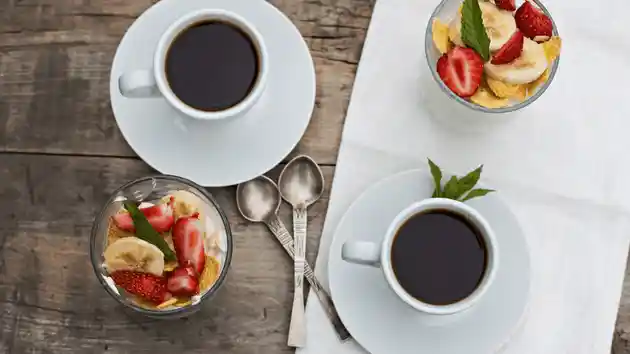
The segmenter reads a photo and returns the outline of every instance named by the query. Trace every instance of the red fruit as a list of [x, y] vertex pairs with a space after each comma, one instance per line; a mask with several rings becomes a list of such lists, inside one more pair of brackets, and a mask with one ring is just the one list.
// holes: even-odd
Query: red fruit
[[190, 262], [187, 262], [187, 264], [179, 266], [171, 272], [171, 276], [182, 275], [188, 275], [194, 278], [198, 278], [198, 275]]
[[159, 304], [170, 299], [173, 295], [167, 291], [167, 282], [166, 278], [147, 273], [126, 270], [112, 272], [111, 277], [115, 283], [115, 284], [132, 294], [136, 295], [154, 303]]
[[525, 1], [515, 13], [515, 21], [518, 28], [526, 37], [534, 40], [538, 39], [539, 41], [547, 39], [552, 36], [553, 28], [553, 24], [550, 18], [545, 15], [541, 10], [537, 8], [528, 1]]
[[173, 227], [172, 234], [173, 242], [179, 264], [185, 265], [190, 264], [194, 270], [196, 274], [201, 274], [204, 268], [205, 264], [204, 237], [204, 232], [202, 224], [197, 215], [179, 218]]
[[456, 94], [461, 97], [468, 97], [473, 95], [476, 91], [481, 83], [482, 79], [484, 62], [480, 55], [471, 48], [466, 48], [456, 46], [438, 60], [437, 67], [438, 74], [446, 85]]
[[497, 65], [510, 63], [521, 55], [523, 49], [524, 41], [524, 37], [522, 33], [518, 30], [517, 30], [504, 45], [496, 52], [491, 61], [491, 63]]
[[[150, 207], [142, 208], [140, 210], [147, 218], [149, 222], [157, 232], [161, 233], [168, 232], [174, 224], [173, 209], [174, 198], [171, 197], [171, 200], [166, 204], [155, 205]], [[112, 217], [114, 223], [119, 229], [130, 232], [135, 232], [133, 221], [129, 213], [119, 213]]]
[[495, 0], [495, 5], [499, 8], [503, 10], [511, 11], [515, 11], [516, 9], [516, 7], [515, 0]]
[[[180, 296], [191, 296], [195, 295], [199, 293], [199, 288], [197, 279], [189, 274], [186, 268], [177, 268], [168, 279], [167, 284], [167, 288], [173, 295]], [[189, 269], [192, 271], [192, 268]]]

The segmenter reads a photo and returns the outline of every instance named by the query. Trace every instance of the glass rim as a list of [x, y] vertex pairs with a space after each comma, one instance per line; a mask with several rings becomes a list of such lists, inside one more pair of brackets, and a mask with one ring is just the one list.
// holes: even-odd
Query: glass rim
[[[473, 110], [485, 113], [507, 113], [516, 111], [528, 106], [535, 101], [548, 89], [555, 77], [559, 66], [560, 57], [556, 58], [552, 63], [548, 78], [544, 84], [538, 89], [536, 93], [525, 100], [516, 104], [500, 108], [489, 108], [481, 106], [460, 97], [453, 92], [445, 85], [437, 72], [437, 67], [431, 65], [429, 53], [434, 47], [432, 25], [434, 19], [438, 17], [438, 13], [442, 10], [447, 2], [452, 0], [442, 0], [434, 10], [431, 15], [428, 22], [425, 33], [425, 57], [431, 73], [441, 90], [453, 99], [463, 105]], [[542, 4], [540, 0], [531, 0], [541, 9], [546, 16], [550, 18], [553, 27], [552, 36], [560, 36], [556, 24], [547, 8]]]
[[[203, 302], [211, 297], [218, 291], [225, 281], [231, 263], [233, 252], [233, 237], [228, 220], [226, 215], [214, 197], [202, 186], [192, 181], [182, 177], [172, 175], [163, 174], [159, 175], [150, 175], [138, 178], [128, 182], [117, 188], [111, 195], [96, 216], [94, 220], [90, 235], [90, 247], [89, 251], [91, 263], [95, 274], [100, 283], [110, 296], [123, 306], [150, 317], [165, 317], [172, 315], [184, 314], [192, 309], [200, 306]], [[100, 255], [96, 255], [94, 251], [98, 229], [98, 220], [102, 220], [106, 213], [108, 206], [112, 204], [119, 193], [132, 185], [151, 180], [164, 180], [177, 182], [196, 189], [211, 202], [221, 219], [225, 230], [227, 244], [223, 269], [214, 283], [200, 298], [196, 305], [190, 305], [168, 310], [153, 310], [147, 309], [129, 302], [123, 301], [121, 295], [114, 292], [99, 271], [101, 263]]]

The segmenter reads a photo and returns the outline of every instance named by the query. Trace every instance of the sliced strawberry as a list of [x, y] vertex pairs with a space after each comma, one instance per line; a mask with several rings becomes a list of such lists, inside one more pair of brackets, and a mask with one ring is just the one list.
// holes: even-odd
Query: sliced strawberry
[[[198, 281], [195, 276], [191, 276], [186, 268], [177, 268], [168, 279], [167, 285], [167, 289], [174, 295], [179, 296], [191, 296], [195, 295], [199, 293], [199, 286]], [[189, 269], [192, 271], [192, 268]]]
[[132, 294], [136, 295], [154, 303], [159, 304], [170, 299], [173, 295], [167, 291], [167, 282], [166, 278], [148, 273], [126, 270], [122, 270], [120, 271], [116, 271], [111, 274], [111, 278], [114, 280], [115, 284]]
[[201, 274], [204, 268], [205, 264], [204, 237], [204, 232], [202, 224], [197, 215], [182, 217], [178, 219], [173, 227], [172, 233], [173, 243], [179, 264], [185, 265], [190, 264], [197, 274]]
[[113, 216], [112, 219], [115, 225], [120, 229], [126, 231], [133, 232], [134, 230], [134, 226], [133, 221], [131, 217], [128, 212], [122, 212], [124, 213], [119, 213]]
[[461, 97], [468, 97], [473, 95], [476, 91], [481, 83], [482, 79], [484, 62], [480, 55], [472, 49], [456, 46], [438, 60], [437, 67], [438, 74], [446, 85], [456, 94]]
[[490, 63], [498, 65], [510, 63], [517, 58], [520, 57], [523, 49], [524, 41], [524, 37], [522, 33], [518, 29], [510, 38], [494, 55]]
[[178, 266], [178, 267], [171, 272], [171, 276], [180, 275], [188, 275], [194, 278], [198, 278], [198, 275], [190, 262], [185, 262], [188, 264]]
[[546, 16], [543, 12], [528, 1], [525, 1], [515, 13], [515, 21], [519, 30], [527, 37], [536, 41], [544, 41], [550, 38], [553, 32], [553, 24], [550, 18]]
[[[150, 207], [142, 208], [140, 210], [146, 217], [155, 230], [160, 233], [168, 232], [174, 224], [173, 209], [174, 198], [171, 197], [171, 200], [166, 204], [155, 205]], [[112, 217], [113, 221], [118, 228], [125, 231], [131, 232], [135, 232], [133, 221], [129, 213], [119, 213]]]
[[515, 11], [516, 9], [516, 7], [515, 0], [495, 0], [495, 5], [499, 8], [503, 10], [511, 11]]

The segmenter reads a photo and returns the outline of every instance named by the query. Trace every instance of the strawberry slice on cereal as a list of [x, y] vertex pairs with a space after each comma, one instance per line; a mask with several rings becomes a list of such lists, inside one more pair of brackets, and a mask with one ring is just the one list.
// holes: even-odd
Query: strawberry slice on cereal
[[179, 264], [182, 265], [191, 265], [197, 275], [201, 274], [204, 268], [206, 257], [204, 247], [204, 237], [205, 233], [197, 212], [191, 216], [182, 217], [178, 219], [173, 227], [172, 233], [173, 243]]
[[523, 50], [524, 42], [524, 37], [522, 33], [517, 29], [516, 31], [510, 38], [494, 55], [490, 63], [497, 65], [510, 63], [520, 56]]
[[[159, 233], [168, 232], [172, 227], [174, 223], [173, 208], [174, 198], [171, 198], [168, 203], [156, 205], [144, 208], [140, 208], [140, 210], [145, 216], [153, 228]], [[129, 232], [135, 232], [134, 224], [131, 215], [126, 212], [114, 215], [112, 219], [115, 225], [121, 230]]]
[[464, 98], [472, 96], [477, 90], [482, 81], [484, 64], [483, 60], [479, 54], [471, 48], [467, 48], [456, 46], [438, 60], [437, 67], [438, 74], [446, 86], [457, 95]]
[[172, 298], [172, 294], [167, 289], [167, 282], [166, 278], [148, 273], [128, 270], [120, 270], [112, 273], [111, 277], [116, 285], [128, 292], [142, 298], [155, 304], [160, 304]]
[[515, 13], [514, 17], [518, 28], [525, 36], [537, 42], [543, 42], [548, 40], [553, 35], [553, 23], [551, 19], [543, 13], [543, 11], [536, 7], [526, 0]]
[[516, 9], [516, 7], [515, 0], [495, 0], [495, 5], [500, 9], [510, 11], [515, 11]]
[[167, 284], [167, 288], [169, 292], [176, 296], [193, 296], [199, 293], [199, 283], [196, 276], [194, 269], [190, 266], [182, 266], [184, 267], [179, 267], [172, 272], [168, 279]]

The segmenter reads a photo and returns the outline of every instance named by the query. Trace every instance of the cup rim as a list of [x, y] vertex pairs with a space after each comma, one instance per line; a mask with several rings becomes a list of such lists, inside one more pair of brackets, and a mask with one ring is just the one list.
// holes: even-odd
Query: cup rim
[[[390, 224], [382, 244], [380, 257], [381, 267], [392, 290], [407, 304], [419, 311], [433, 315], [450, 315], [467, 310], [481, 299], [494, 280], [499, 263], [499, 253], [494, 233], [488, 222], [478, 211], [466, 204], [455, 200], [442, 198], [429, 198], [412, 204], [400, 212]], [[473, 292], [463, 299], [449, 305], [434, 305], [423, 302], [411, 296], [399, 283], [391, 265], [391, 247], [398, 229], [413, 215], [421, 211], [430, 210], [439, 208], [451, 210], [463, 216], [477, 227], [483, 236], [488, 252], [488, 264], [482, 279]]]
[[[176, 109], [187, 116], [201, 120], [216, 121], [238, 116], [253, 107], [260, 97], [264, 90], [268, 74], [268, 52], [262, 36], [253, 24], [241, 16], [231, 11], [220, 9], [203, 9], [193, 11], [181, 17], [169, 26], [159, 39], [153, 58], [153, 69], [157, 85], [164, 98]], [[238, 27], [247, 34], [258, 52], [259, 68], [256, 81], [247, 96], [235, 105], [221, 111], [205, 111], [194, 108], [186, 104], [174, 93], [169, 84], [166, 76], [165, 63], [170, 46], [180, 33], [191, 25], [204, 19], [221, 19]]]
[[[215, 295], [224, 283], [231, 264], [233, 253], [233, 237], [229, 222], [225, 213], [216, 200], [205, 188], [187, 179], [172, 175], [149, 175], [127, 182], [114, 190], [95, 218], [90, 235], [90, 244], [89, 255], [94, 272], [96, 277], [109, 295], [125, 308], [131, 309], [148, 317], [161, 318], [166, 318], [175, 315], [185, 315], [191, 312], [191, 309], [198, 308], [208, 299]], [[120, 295], [116, 294], [110, 287], [101, 274], [99, 268], [102, 262], [102, 255], [95, 252], [96, 243], [98, 238], [98, 221], [103, 219], [107, 211], [109, 205], [114, 202], [120, 192], [135, 184], [153, 180], [153, 179], [174, 181], [194, 188], [210, 201], [220, 217], [225, 231], [227, 244], [223, 268], [215, 282], [200, 298], [196, 305], [191, 305], [168, 310], [150, 310], [122, 300]]]
[[[500, 108], [489, 108], [481, 106], [466, 100], [460, 97], [450, 90], [444, 83], [437, 72], [437, 63], [431, 64], [430, 52], [436, 50], [433, 41], [433, 35], [432, 24], [434, 19], [438, 18], [438, 15], [446, 3], [454, 0], [442, 0], [434, 10], [431, 15], [428, 21], [425, 33], [425, 58], [428, 66], [433, 78], [436, 82], [441, 90], [451, 98], [470, 109], [481, 112], [497, 114], [513, 112], [517, 111], [528, 106], [541, 97], [551, 84], [555, 77], [559, 66], [560, 57], [556, 58], [552, 63], [549, 69], [549, 76], [545, 83], [539, 87], [535, 94], [525, 100], [516, 104]], [[541, 9], [546, 16], [550, 18], [553, 27], [552, 36], [560, 36], [555, 22], [550, 13], [540, 0], [531, 0]]]

